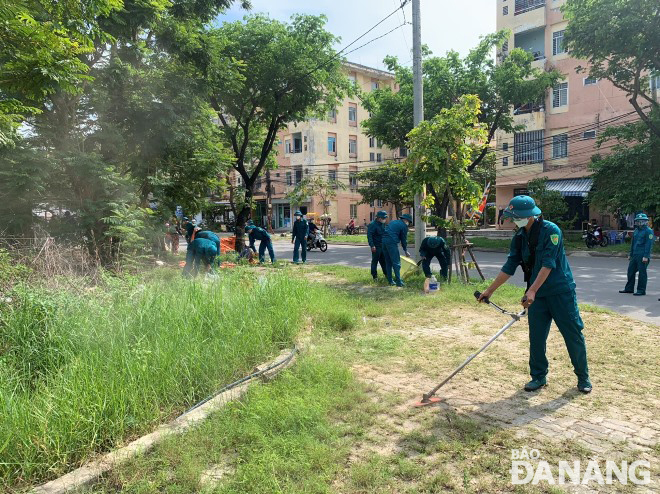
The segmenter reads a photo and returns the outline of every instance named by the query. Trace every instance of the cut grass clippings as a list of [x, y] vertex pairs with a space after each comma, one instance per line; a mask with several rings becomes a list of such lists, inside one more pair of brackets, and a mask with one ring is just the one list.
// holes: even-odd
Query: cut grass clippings
[[290, 346], [304, 322], [304, 303], [309, 295], [307, 282], [278, 273], [260, 275], [238, 269], [222, 273], [215, 282], [189, 282], [177, 276], [165, 280], [154, 279], [142, 285], [118, 285], [103, 292], [85, 297], [58, 295], [26, 288], [16, 290], [13, 304], [3, 306], [0, 313], [0, 437], [0, 487], [17, 488], [56, 477], [79, 465], [95, 453], [112, 449], [152, 429], [224, 385], [244, 375], [268, 356]]

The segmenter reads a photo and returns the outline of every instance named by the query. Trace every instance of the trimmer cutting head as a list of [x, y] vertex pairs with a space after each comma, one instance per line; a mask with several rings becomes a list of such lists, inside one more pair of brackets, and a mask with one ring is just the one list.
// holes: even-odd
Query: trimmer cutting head
[[433, 405], [443, 401], [443, 398], [432, 396], [423, 395], [422, 399], [420, 401], [416, 402], [411, 406], [415, 407], [423, 407]]

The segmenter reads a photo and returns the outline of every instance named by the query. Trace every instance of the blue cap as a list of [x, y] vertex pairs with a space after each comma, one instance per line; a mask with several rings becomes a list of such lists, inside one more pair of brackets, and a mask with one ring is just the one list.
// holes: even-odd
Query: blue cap
[[245, 231], [254, 229], [257, 227], [253, 224], [248, 224], [245, 229], [247, 230]]
[[410, 221], [412, 224], [413, 220], [413, 219], [411, 215], [409, 214], [403, 214], [399, 216], [399, 219], [402, 219]]
[[648, 216], [644, 213], [638, 213], [635, 217], [634, 221], [643, 221], [643, 220], [647, 221], [649, 220]]
[[513, 198], [510, 202], [507, 208], [503, 211], [503, 216], [507, 218], [527, 218], [540, 215], [543, 212], [537, 207], [533, 198], [525, 195], [520, 195]]
[[379, 211], [378, 211], [376, 215], [377, 218], [387, 218], [388, 216], [387, 212], [383, 210]]
[[296, 212], [295, 210], [294, 216], [303, 216], [302, 212], [298, 210]]

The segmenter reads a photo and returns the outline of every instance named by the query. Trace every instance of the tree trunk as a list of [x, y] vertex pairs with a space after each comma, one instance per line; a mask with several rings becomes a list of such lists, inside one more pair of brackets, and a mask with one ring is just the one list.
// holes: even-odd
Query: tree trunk
[[245, 226], [251, 213], [254, 181], [252, 179], [252, 183], [245, 183], [245, 201], [241, 209], [236, 217], [235, 231], [236, 239], [236, 251], [241, 253], [245, 246], [245, 241], [244, 237], [245, 233]]

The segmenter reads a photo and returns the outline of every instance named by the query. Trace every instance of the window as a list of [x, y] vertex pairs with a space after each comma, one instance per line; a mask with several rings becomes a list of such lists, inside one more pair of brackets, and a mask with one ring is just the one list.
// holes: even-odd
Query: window
[[373, 208], [375, 207], [375, 203], [372, 199], [372, 201], [370, 201], [370, 207]]
[[293, 134], [293, 153], [301, 153], [302, 151], [302, 134], [300, 133], [296, 133], [298, 134]]
[[370, 221], [374, 221], [375, 218], [374, 213], [373, 211], [369, 213], [370, 215]]
[[289, 186], [293, 184], [292, 179], [292, 173], [290, 172], [286, 172], [286, 185], [288, 185]]
[[544, 130], [539, 130], [537, 131], [533, 131], [517, 133], [514, 134], [514, 165], [520, 165], [537, 163], [541, 163], [543, 160], [543, 146]]
[[371, 88], [372, 90], [376, 90], [379, 89], [379, 81], [372, 81], [371, 84]]
[[376, 147], [378, 148], [382, 148], [383, 144], [384, 143], [380, 140], [376, 139]]
[[379, 199], [377, 202], [377, 207], [382, 208], [383, 206], [383, 201]]
[[328, 120], [333, 123], [336, 123], [337, 111], [336, 109], [333, 109], [328, 112]]
[[503, 15], [508, 15], [508, 6], [504, 6], [502, 10]]
[[660, 89], [660, 73], [655, 74], [651, 75], [650, 80], [650, 89], [651, 91], [655, 91]]
[[515, 0], [515, 8], [514, 15], [518, 15], [535, 9], [545, 7], [545, 0]]
[[337, 152], [336, 134], [333, 134], [329, 133], [328, 136], [328, 154], [331, 155], [336, 156]]
[[337, 179], [337, 172], [335, 169], [332, 169], [328, 170], [328, 181], [331, 182], [335, 182]]
[[303, 171], [301, 167], [294, 169], [295, 175], [295, 184], [300, 184], [298, 183], [302, 182], [303, 176]]
[[596, 137], [596, 130], [590, 130], [583, 132], [583, 139], [595, 139]]
[[240, 175], [236, 175], [236, 184], [237, 186], [241, 186], [242, 184], [242, 176]]
[[568, 152], [567, 148], [568, 144], [568, 134], [564, 133], [552, 137], [552, 158], [554, 159], [563, 158], [567, 157]]
[[262, 178], [260, 175], [255, 181], [255, 187], [256, 189], [260, 189], [262, 186]]
[[356, 84], [357, 82], [357, 74], [356, 72], [352, 72], [348, 75], [348, 79], [353, 83]]
[[285, 140], [285, 154], [289, 154], [293, 152], [292, 151], [291, 141], [292, 140], [289, 139]]
[[503, 157], [502, 160], [502, 166], [508, 166], [508, 157]]
[[350, 207], [350, 217], [353, 218], [357, 218], [357, 204], [351, 204]]
[[369, 161], [371, 162], [375, 162], [375, 154], [374, 152], [370, 152], [370, 153], [369, 157], [370, 155]]
[[349, 136], [349, 157], [357, 157], [357, 136]]
[[568, 104], [568, 82], [563, 82], [565, 83], [560, 83], [554, 86], [553, 91], [553, 102], [552, 104], [553, 108], [557, 108], [569, 105]]
[[563, 42], [564, 34], [565, 30], [561, 30], [553, 33], [553, 55], [557, 55], [559, 54], [566, 53], [565, 47], [563, 46]]
[[355, 171], [350, 171], [349, 174], [349, 185], [351, 189], [353, 189], [357, 188], [358, 184], [357, 177], [357, 172]]
[[594, 85], [597, 84], [598, 78], [586, 77], [583, 81], [584, 86]]
[[357, 126], [357, 104], [353, 103], [349, 103], [349, 125], [352, 126]]
[[377, 153], [377, 156], [376, 161], [378, 162], [382, 162], [382, 153]]
[[369, 137], [369, 146], [370, 148], [374, 148], [375, 147], [376, 139], [373, 137]]
[[504, 142], [502, 145], [502, 150], [504, 151], [508, 151], [509, 145], [508, 147], [508, 142]]
[[404, 147], [400, 147], [402, 148], [399, 148], [399, 156], [403, 158], [407, 157], [408, 155], [408, 149]]

